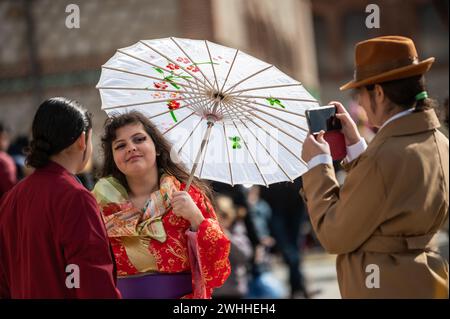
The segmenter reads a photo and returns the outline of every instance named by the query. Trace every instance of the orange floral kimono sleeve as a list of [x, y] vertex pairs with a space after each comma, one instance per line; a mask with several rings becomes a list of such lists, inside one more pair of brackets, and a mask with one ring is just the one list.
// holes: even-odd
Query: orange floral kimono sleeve
[[199, 297], [200, 290], [204, 291], [204, 298], [211, 298], [213, 288], [220, 287], [226, 280], [230, 274], [231, 270], [229, 259], [230, 245], [230, 241], [223, 232], [217, 220], [213, 207], [207, 198], [194, 187], [190, 187], [189, 193], [201, 211], [205, 218], [196, 232], [186, 231], [191, 252], [196, 256], [190, 256], [191, 262], [191, 267], [197, 269], [199, 273], [195, 274], [196, 270], [192, 268], [194, 282], [194, 296]]

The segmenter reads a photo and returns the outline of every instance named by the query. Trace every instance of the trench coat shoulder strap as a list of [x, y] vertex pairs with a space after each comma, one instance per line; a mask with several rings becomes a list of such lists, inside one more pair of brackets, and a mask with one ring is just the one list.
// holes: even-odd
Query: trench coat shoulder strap
[[358, 250], [360, 251], [382, 253], [399, 253], [406, 252], [414, 250], [427, 250], [431, 248], [430, 244], [433, 240], [437, 233], [432, 233], [428, 234], [414, 236], [397, 236], [375, 235], [371, 236]]

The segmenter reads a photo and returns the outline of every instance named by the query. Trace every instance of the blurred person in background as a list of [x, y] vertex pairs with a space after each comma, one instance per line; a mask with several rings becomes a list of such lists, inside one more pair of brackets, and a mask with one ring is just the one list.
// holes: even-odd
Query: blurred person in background
[[337, 275], [342, 298], [448, 298], [448, 264], [436, 251], [432, 244], [448, 215], [449, 199], [449, 141], [438, 129], [440, 125], [434, 109], [435, 104], [426, 91], [424, 75], [431, 67], [434, 57], [420, 61], [412, 39], [399, 36], [383, 36], [358, 43], [355, 48], [355, 67], [354, 80], [341, 87], [341, 90], [355, 89], [359, 104], [365, 108], [370, 124], [378, 128], [378, 132], [368, 146], [360, 135], [355, 124], [341, 103], [333, 102], [342, 125], [347, 147], [347, 159], [343, 162], [348, 174], [341, 188], [335, 177], [328, 143], [323, 139], [324, 131], [315, 136], [309, 135], [303, 144], [302, 157], [308, 164], [309, 170], [303, 176], [304, 188], [300, 190], [307, 204], [311, 222], [321, 243], [328, 252], [337, 254]]
[[253, 250], [255, 250], [256, 246], [260, 244], [258, 235], [256, 227], [252, 218], [251, 219], [249, 213], [249, 208], [246, 196], [246, 192], [245, 188], [241, 185], [236, 185], [232, 186], [228, 184], [214, 181], [211, 185], [215, 193], [224, 195], [228, 196], [232, 198], [236, 208], [237, 214], [237, 218], [242, 219], [245, 225], [247, 234], [252, 244]]
[[[440, 120], [442, 124], [440, 128], [441, 132], [449, 138], [449, 98], [447, 97], [444, 102], [444, 103], [440, 105], [440, 108], [438, 113]], [[441, 239], [439, 242], [439, 250], [442, 256], [446, 257], [447, 263], [449, 260], [449, 217], [447, 214], [447, 218], [442, 228], [443, 232], [445, 232], [447, 236], [446, 239]]]
[[13, 159], [7, 152], [10, 142], [9, 132], [4, 123], [0, 122], [0, 198], [17, 183], [17, 171], [15, 163]]
[[18, 181], [24, 178], [32, 173], [33, 168], [25, 165], [26, 153], [25, 151], [29, 144], [29, 140], [27, 136], [18, 136], [9, 147], [8, 152], [14, 160], [16, 166], [17, 172], [17, 177]]
[[35, 168], [34, 172], [19, 183], [5, 195], [0, 206], [0, 298], [47, 298], [119, 298], [120, 294], [115, 285], [116, 275], [107, 234], [94, 197], [78, 181], [75, 174], [82, 171], [92, 153], [92, 130], [91, 115], [76, 102], [63, 98], [53, 98], [43, 102], [38, 109], [32, 122], [32, 138], [25, 163]]
[[290, 298], [311, 298], [310, 294], [307, 289], [302, 267], [302, 250], [304, 238], [301, 237], [302, 233], [300, 231], [306, 214], [305, 210], [305, 206], [302, 200], [298, 195], [298, 190], [301, 186], [301, 178], [297, 178], [293, 183], [279, 183], [273, 184], [268, 188], [263, 188], [261, 192], [261, 198], [265, 200], [270, 206], [272, 210], [271, 227], [276, 244], [276, 248], [280, 251], [286, 264], [287, 264], [289, 271]]
[[242, 220], [237, 217], [236, 208], [231, 197], [219, 195], [216, 198], [217, 214], [218, 220], [224, 232], [230, 240], [231, 244], [229, 259], [231, 267], [231, 271], [230, 275], [223, 285], [215, 290], [213, 296], [214, 298], [239, 299], [246, 297], [248, 292], [249, 274], [249, 266], [252, 256], [252, 246], [249, 239], [246, 234], [246, 229]]
[[256, 234], [258, 238], [259, 243], [268, 248], [272, 247], [275, 243], [275, 239], [271, 236], [270, 227], [270, 222], [272, 218], [272, 211], [270, 206], [265, 200], [261, 199], [260, 194], [260, 185], [252, 185], [248, 191], [247, 197], [247, 201], [249, 209], [249, 216], [252, 220], [255, 227]]
[[[246, 229], [246, 233], [250, 241], [253, 254], [251, 258], [251, 264], [250, 268], [251, 274], [247, 298], [274, 298], [272, 299], [282, 298], [284, 294], [282, 286], [278, 279], [274, 276], [267, 251], [267, 247], [263, 244], [262, 239], [265, 237], [263, 233], [268, 231], [261, 228], [258, 224], [258, 218], [255, 219], [255, 212], [251, 213], [251, 203], [248, 201], [246, 188], [240, 185], [231, 186], [227, 184], [214, 181], [213, 186], [216, 193], [231, 197], [235, 205], [237, 213], [237, 218], [243, 220]], [[252, 193], [252, 200], [257, 200], [254, 190]]]
[[249, 284], [249, 298], [283, 298], [286, 294], [279, 279], [273, 273], [274, 268], [271, 251], [276, 242], [271, 235], [270, 225], [272, 218], [272, 210], [268, 203], [260, 197], [260, 191], [261, 187], [258, 185], [254, 185], [249, 188], [247, 195], [247, 200], [249, 212], [248, 214], [255, 229], [255, 235], [257, 239], [254, 249], [254, 255], [252, 259], [251, 274], [251, 280]]
[[449, 98], [447, 97], [442, 105], [441, 104], [437, 113], [442, 124], [442, 127], [441, 125], [440, 129], [444, 135], [446, 135], [448, 139], [449, 133]]
[[265, 272], [269, 271], [271, 268], [269, 252], [275, 244], [275, 240], [271, 235], [270, 224], [272, 217], [272, 212], [271, 208], [267, 202], [260, 198], [260, 185], [254, 185], [249, 188], [247, 195], [247, 201], [249, 210], [248, 214], [255, 228], [255, 234], [257, 238], [257, 243], [254, 248], [255, 252], [252, 261], [252, 276], [256, 278]]

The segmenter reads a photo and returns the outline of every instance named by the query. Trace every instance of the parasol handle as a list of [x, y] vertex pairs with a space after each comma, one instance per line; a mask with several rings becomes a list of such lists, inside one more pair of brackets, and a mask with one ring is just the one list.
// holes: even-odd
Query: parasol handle
[[198, 152], [188, 180], [184, 191], [188, 192], [191, 184], [194, 177], [195, 172], [199, 163], [200, 159], [202, 155], [206, 144], [210, 137], [211, 131], [214, 124], [214, 122], [212, 121], [208, 121], [207, 124], [208, 126], [202, 141], [200, 148]]

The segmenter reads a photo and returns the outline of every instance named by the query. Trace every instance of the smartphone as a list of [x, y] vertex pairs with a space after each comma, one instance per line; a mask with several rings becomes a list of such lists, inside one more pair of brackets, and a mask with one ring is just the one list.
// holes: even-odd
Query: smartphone
[[342, 127], [339, 119], [335, 116], [337, 111], [335, 106], [323, 106], [306, 110], [305, 114], [309, 128], [310, 133], [314, 135], [318, 134], [321, 130], [325, 131], [324, 138], [330, 146], [331, 154], [333, 160], [342, 160], [346, 155], [346, 148], [344, 135], [341, 132]]
[[310, 133], [313, 134], [317, 134], [322, 130], [326, 132], [334, 130], [338, 130], [342, 129], [340, 121], [336, 117], [336, 110], [335, 106], [323, 106], [319, 107], [310, 109], [305, 112]]

